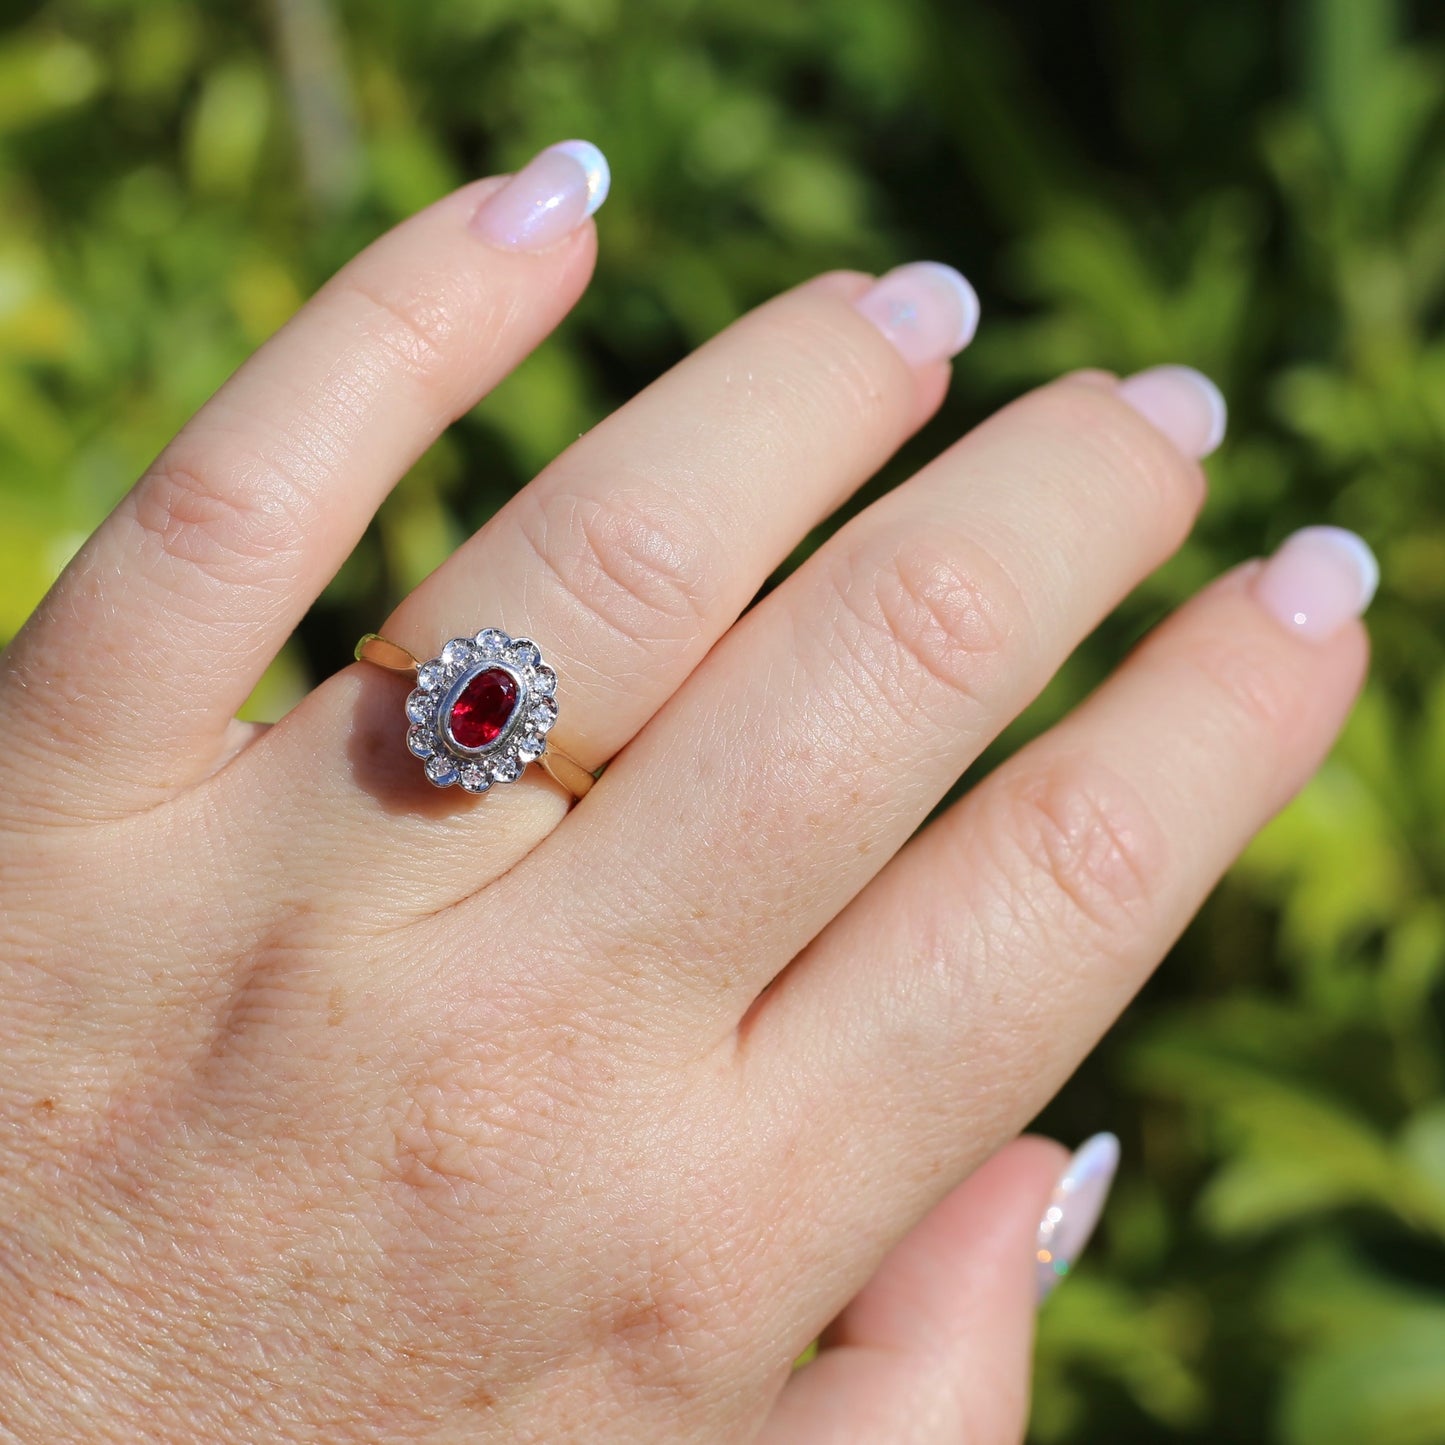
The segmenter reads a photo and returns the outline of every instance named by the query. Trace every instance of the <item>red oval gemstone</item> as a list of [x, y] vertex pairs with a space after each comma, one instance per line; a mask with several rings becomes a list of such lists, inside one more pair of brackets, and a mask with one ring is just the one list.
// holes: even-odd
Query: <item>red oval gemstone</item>
[[452, 706], [448, 719], [448, 727], [453, 740], [464, 749], [478, 749], [488, 746], [500, 736], [510, 719], [518, 701], [518, 684], [510, 673], [500, 668], [489, 668], [480, 672], [467, 682]]

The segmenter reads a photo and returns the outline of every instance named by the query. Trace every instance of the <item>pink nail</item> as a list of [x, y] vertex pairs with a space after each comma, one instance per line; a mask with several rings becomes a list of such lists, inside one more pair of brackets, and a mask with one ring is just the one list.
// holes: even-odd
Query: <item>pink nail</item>
[[1207, 377], [1192, 368], [1175, 365], [1164, 365], [1140, 372], [1119, 383], [1117, 394], [1174, 443], [1181, 453], [1192, 459], [1202, 459], [1214, 451], [1223, 439], [1227, 424], [1227, 405], [1217, 386]]
[[610, 172], [605, 158], [597, 147], [583, 140], [567, 140], [544, 149], [481, 204], [471, 221], [472, 230], [502, 249], [531, 252], [544, 250], [560, 242], [601, 206], [609, 190]]
[[917, 367], [950, 358], [964, 349], [973, 338], [980, 315], [979, 301], [972, 287], [957, 270], [941, 263], [924, 261], [906, 264], [888, 272], [854, 302], [855, 308], [878, 328], [910, 365]]
[[1119, 1163], [1120, 1147], [1117, 1137], [1107, 1132], [1094, 1135], [1071, 1157], [1057, 1183], [1038, 1229], [1035, 1252], [1037, 1296], [1041, 1302], [1069, 1272], [1089, 1241], [1101, 1215]]
[[1379, 568], [1375, 556], [1363, 539], [1346, 529], [1328, 526], [1314, 526], [1297, 531], [1286, 539], [1258, 573], [1254, 583], [1255, 596], [1291, 633], [1313, 640], [1326, 640], [1349, 621], [1361, 616], [1370, 604], [1379, 582]]

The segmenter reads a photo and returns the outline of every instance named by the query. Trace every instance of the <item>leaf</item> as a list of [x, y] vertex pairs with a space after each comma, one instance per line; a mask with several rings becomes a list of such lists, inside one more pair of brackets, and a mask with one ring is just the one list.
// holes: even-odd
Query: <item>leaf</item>
[[[1204, 1325], [1196, 1304], [1183, 1296], [1143, 1297], [1116, 1283], [1089, 1277], [1087, 1260], [1084, 1275], [1071, 1275], [1067, 1285], [1052, 1296], [1040, 1316], [1037, 1367], [1041, 1395], [1067, 1396], [1066, 1375], [1084, 1369], [1113, 1381], [1131, 1395], [1139, 1408], [1155, 1419], [1181, 1430], [1202, 1420], [1207, 1401], [1192, 1360], [1201, 1347]], [[1063, 1440], [1075, 1416], [1064, 1398], [1055, 1409], [1035, 1413], [1034, 1428], [1040, 1441]]]
[[1307, 1357], [1288, 1374], [1281, 1405], [1280, 1428], [1285, 1445], [1439, 1445], [1445, 1438], [1445, 1312], [1435, 1319], [1414, 1319]]
[[248, 61], [240, 61], [215, 70], [207, 80], [191, 120], [188, 148], [189, 166], [194, 186], [203, 193], [218, 197], [243, 195], [250, 189], [258, 166], [270, 116], [271, 86], [263, 70]]
[[1418, 1174], [1423, 1187], [1432, 1191], [1439, 1204], [1441, 1221], [1445, 1221], [1445, 1102], [1440, 1102], [1415, 1115], [1403, 1131], [1400, 1145], [1405, 1157]]
[[1224, 1237], [1260, 1233], [1337, 1206], [1355, 1202], [1362, 1192], [1368, 1197], [1373, 1191], [1362, 1188], [1338, 1160], [1252, 1155], [1241, 1156], [1219, 1168], [1200, 1193], [1197, 1203], [1198, 1213], [1214, 1232]]
[[96, 95], [103, 78], [102, 66], [93, 51], [75, 40], [42, 33], [35, 35], [21, 35], [0, 45], [0, 134], [25, 127], [86, 103]]

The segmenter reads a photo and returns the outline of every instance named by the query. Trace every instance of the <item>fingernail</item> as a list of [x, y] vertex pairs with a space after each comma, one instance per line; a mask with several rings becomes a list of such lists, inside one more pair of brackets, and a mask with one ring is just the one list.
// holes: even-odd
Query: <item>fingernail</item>
[[1333, 636], [1345, 623], [1362, 615], [1373, 598], [1379, 582], [1379, 565], [1367, 542], [1351, 531], [1331, 526], [1314, 526], [1297, 531], [1286, 539], [1258, 573], [1253, 587], [1260, 603], [1292, 633], [1315, 641]]
[[911, 366], [920, 366], [950, 358], [963, 350], [971, 342], [979, 322], [980, 306], [975, 290], [959, 272], [943, 263], [924, 261], [905, 264], [886, 273], [854, 302], [855, 308], [881, 331]]
[[1223, 396], [1212, 380], [1193, 368], [1177, 365], [1163, 365], [1140, 372], [1119, 382], [1117, 394], [1174, 443], [1185, 456], [1198, 460], [1210, 455], [1224, 439], [1227, 423], [1227, 406]]
[[1090, 1138], [1073, 1154], [1058, 1181], [1038, 1229], [1036, 1251], [1036, 1276], [1039, 1302], [1043, 1301], [1062, 1278], [1068, 1274], [1086, 1246], [1102, 1213], [1119, 1161], [1120, 1146], [1117, 1137], [1105, 1131]]
[[471, 221], [472, 229], [491, 243], [507, 250], [540, 251], [558, 243], [604, 203], [610, 184], [610, 170], [601, 150], [585, 140], [566, 140], [544, 149], [481, 204]]

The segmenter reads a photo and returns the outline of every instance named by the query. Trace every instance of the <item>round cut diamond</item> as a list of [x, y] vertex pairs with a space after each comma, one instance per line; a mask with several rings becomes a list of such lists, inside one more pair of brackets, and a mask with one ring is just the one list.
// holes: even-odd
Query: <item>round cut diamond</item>
[[526, 638], [518, 638], [513, 640], [511, 651], [512, 660], [519, 666], [526, 668], [533, 667], [540, 663], [541, 657], [540, 651], [534, 642]]
[[436, 749], [435, 738], [429, 730], [419, 726], [411, 726], [408, 731], [406, 740], [409, 750], [416, 756], [422, 758], [429, 758]]
[[447, 717], [447, 728], [453, 741], [464, 750], [475, 751], [491, 745], [503, 734], [517, 707], [520, 691], [516, 678], [502, 667], [485, 668], [468, 680], [452, 704]]
[[408, 697], [406, 704], [406, 715], [412, 723], [421, 724], [429, 721], [434, 713], [437, 700], [435, 695], [416, 689]]
[[491, 768], [491, 775], [496, 781], [505, 783], [513, 781], [520, 776], [524, 766], [516, 756], [504, 756], [496, 761]]
[[495, 628], [486, 628], [476, 634], [474, 640], [477, 649], [483, 654], [489, 656], [497, 656], [504, 652], [509, 640], [505, 633]]
[[471, 793], [481, 793], [492, 786], [492, 778], [486, 770], [476, 763], [467, 763], [460, 768], [458, 781], [464, 790]]
[[450, 757], [444, 754], [437, 754], [427, 759], [425, 769], [428, 779], [437, 787], [447, 787], [458, 780], [458, 770], [456, 764]]
[[557, 678], [553, 669], [545, 665], [537, 665], [533, 671], [531, 680], [533, 692], [539, 697], [552, 695], [555, 691]]
[[438, 661], [431, 661], [418, 668], [418, 687], [422, 690], [430, 692], [441, 687], [445, 679], [445, 670]]
[[475, 654], [475, 645], [471, 639], [457, 638], [449, 641], [444, 647], [441, 654], [441, 662], [448, 668], [464, 665], [472, 660]]
[[541, 756], [545, 749], [545, 740], [535, 734], [529, 733], [522, 737], [517, 748], [516, 755], [519, 761], [525, 764], [534, 761]]
[[544, 697], [537, 700], [530, 710], [529, 716], [534, 725], [541, 731], [548, 731], [557, 719], [558, 709], [555, 700], [549, 697]]

